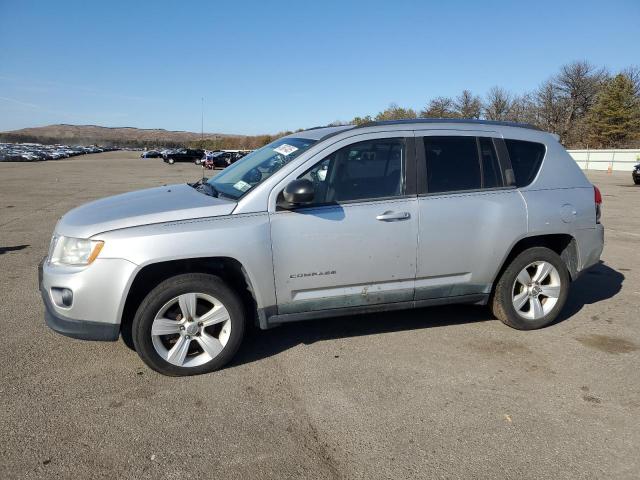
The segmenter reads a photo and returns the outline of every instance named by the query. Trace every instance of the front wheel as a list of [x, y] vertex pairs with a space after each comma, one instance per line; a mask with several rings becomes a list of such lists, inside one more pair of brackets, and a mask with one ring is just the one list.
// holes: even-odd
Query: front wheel
[[184, 376], [206, 373], [219, 369], [228, 363], [236, 353], [243, 339], [245, 326], [245, 318], [243, 306], [237, 295], [218, 277], [206, 274], [195, 273], [175, 276], [161, 283], [150, 292], [141, 303], [132, 323], [132, 335], [135, 348], [142, 360], [151, 368], [160, 373], [171, 376]]
[[636, 185], [640, 185], [640, 179], [634, 179], [634, 184]]
[[169, 158], [171, 159], [168, 159], [168, 163], [171, 165], [172, 165], [176, 162], [175, 161], [173, 158]]
[[529, 330], [543, 327], [553, 322], [562, 310], [567, 298], [570, 281], [570, 277], [565, 264], [558, 254], [545, 247], [535, 247], [526, 250], [519, 254], [507, 267], [497, 282], [492, 301], [492, 309], [495, 316], [507, 325], [520, 330]]

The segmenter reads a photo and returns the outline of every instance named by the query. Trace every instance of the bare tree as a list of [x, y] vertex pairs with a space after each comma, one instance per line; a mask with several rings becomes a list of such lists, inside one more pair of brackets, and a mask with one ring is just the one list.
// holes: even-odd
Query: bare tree
[[420, 112], [420, 117], [429, 118], [452, 118], [456, 116], [454, 109], [454, 101], [448, 97], [437, 97], [429, 102], [426, 108]]
[[513, 97], [507, 117], [509, 121], [532, 124], [537, 124], [536, 105], [534, 96], [528, 92], [524, 94]]
[[555, 83], [565, 99], [566, 109], [562, 131], [558, 133], [566, 139], [579, 135], [575, 130], [585, 117], [595, 102], [597, 94], [608, 75], [604, 68], [598, 68], [586, 61], [577, 61], [562, 66], [559, 73], [555, 79]]
[[507, 120], [512, 102], [511, 95], [504, 89], [502, 87], [494, 86], [488, 91], [484, 108], [484, 117], [489, 120]]
[[534, 94], [536, 106], [536, 125], [546, 131], [550, 131], [561, 136], [561, 141], [564, 130], [564, 119], [566, 102], [561, 91], [555, 82], [548, 80], [539, 87]]
[[461, 118], [474, 119], [479, 119], [482, 113], [482, 102], [479, 96], [473, 95], [471, 91], [465, 89], [456, 99], [453, 106], [455, 114]]

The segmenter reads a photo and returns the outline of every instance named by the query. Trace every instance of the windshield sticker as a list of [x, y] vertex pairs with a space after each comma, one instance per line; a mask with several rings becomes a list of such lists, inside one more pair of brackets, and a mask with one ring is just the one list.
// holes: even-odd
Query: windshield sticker
[[283, 144], [274, 149], [274, 151], [281, 154], [285, 156], [287, 156], [294, 152], [298, 150], [298, 148], [288, 144]]
[[242, 192], [245, 192], [251, 188], [251, 185], [248, 183], [241, 180], [239, 181], [233, 185], [234, 188]]

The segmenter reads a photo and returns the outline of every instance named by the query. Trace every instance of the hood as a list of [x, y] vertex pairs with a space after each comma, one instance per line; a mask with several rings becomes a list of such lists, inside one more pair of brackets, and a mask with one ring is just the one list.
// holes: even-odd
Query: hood
[[231, 213], [236, 206], [236, 202], [209, 196], [199, 192], [185, 183], [136, 191], [109, 197], [85, 204], [70, 211], [60, 219], [56, 228], [56, 233], [66, 236], [81, 238], [88, 238], [99, 233], [113, 230], [164, 222], [227, 215]]

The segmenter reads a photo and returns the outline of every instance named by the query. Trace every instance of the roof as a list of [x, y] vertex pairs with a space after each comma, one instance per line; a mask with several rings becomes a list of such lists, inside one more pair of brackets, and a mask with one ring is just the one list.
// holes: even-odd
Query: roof
[[315, 140], [322, 140], [335, 135], [343, 131], [369, 127], [395, 125], [432, 124], [480, 125], [491, 126], [502, 126], [520, 128], [538, 131], [543, 131], [535, 126], [530, 124], [506, 121], [481, 120], [477, 119], [439, 118], [417, 118], [415, 119], [409, 119], [382, 121], [375, 121], [359, 125], [345, 125], [330, 127], [316, 127], [288, 135], [288, 137], [292, 137], [305, 138]]
[[314, 140], [319, 140], [329, 135], [332, 135], [348, 129], [352, 129], [355, 127], [352, 125], [341, 125], [343, 126], [327, 127], [317, 127], [311, 128], [303, 131], [292, 133], [286, 137], [299, 138], [304, 138]]

